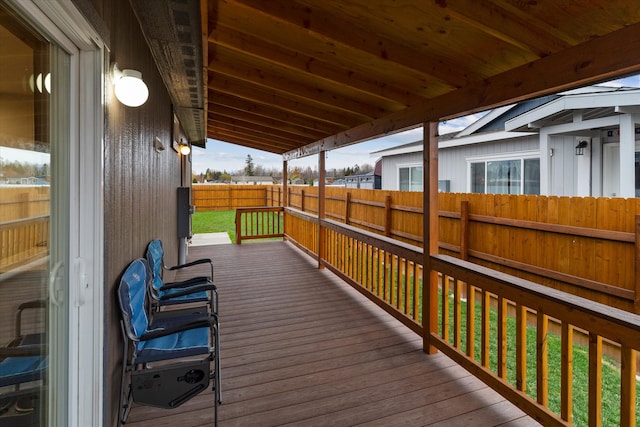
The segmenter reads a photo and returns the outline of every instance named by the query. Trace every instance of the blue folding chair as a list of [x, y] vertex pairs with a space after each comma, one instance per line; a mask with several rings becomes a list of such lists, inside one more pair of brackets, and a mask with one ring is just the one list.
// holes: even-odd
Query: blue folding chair
[[[161, 241], [156, 239], [150, 242], [147, 248], [146, 255], [147, 260], [151, 268], [153, 275], [152, 285], [150, 289], [151, 297], [154, 303], [153, 307], [159, 309], [163, 306], [191, 303], [207, 303], [213, 313], [218, 313], [218, 304], [217, 289], [213, 282], [213, 263], [211, 259], [207, 258], [200, 259], [184, 264], [168, 267], [164, 263], [164, 253]], [[210, 276], [197, 276], [184, 281], [164, 283], [163, 278], [163, 274], [164, 270], [174, 271], [203, 264], [209, 264], [211, 273]]]
[[46, 377], [48, 357], [45, 334], [40, 332], [25, 334], [22, 330], [22, 316], [27, 310], [38, 309], [47, 310], [47, 300], [35, 300], [20, 304], [16, 312], [15, 333], [14, 337], [8, 345], [0, 348], [0, 389], [4, 390], [0, 394], [0, 425], [15, 423], [38, 423], [40, 415], [37, 406], [33, 404], [44, 391], [44, 382]]
[[[118, 295], [122, 317], [122, 326], [124, 346], [119, 416], [119, 425], [126, 423], [133, 402], [166, 408], [177, 407], [206, 388], [212, 378], [214, 380], [214, 424], [217, 424], [217, 406], [221, 399], [220, 389], [219, 340], [217, 326], [217, 318], [215, 314], [182, 314], [151, 319], [149, 313], [148, 288], [152, 277], [147, 260], [140, 258], [132, 262], [123, 273], [118, 290]], [[160, 363], [156, 366], [150, 367], [151, 362], [173, 361], [172, 365]], [[194, 360], [184, 360], [197, 356], [207, 356]], [[209, 369], [212, 361], [215, 368]]]

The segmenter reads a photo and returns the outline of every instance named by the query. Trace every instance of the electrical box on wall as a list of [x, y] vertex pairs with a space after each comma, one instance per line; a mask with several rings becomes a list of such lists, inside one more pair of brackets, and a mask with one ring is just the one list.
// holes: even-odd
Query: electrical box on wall
[[178, 198], [178, 238], [191, 238], [191, 215], [193, 212], [193, 207], [191, 203], [190, 187], [178, 187], [177, 200]]

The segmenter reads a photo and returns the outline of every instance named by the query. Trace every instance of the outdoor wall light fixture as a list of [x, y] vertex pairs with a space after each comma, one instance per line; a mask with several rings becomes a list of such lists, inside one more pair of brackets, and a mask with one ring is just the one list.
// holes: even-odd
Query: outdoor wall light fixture
[[183, 156], [189, 155], [191, 151], [191, 146], [190, 148], [189, 144], [185, 143], [181, 140], [179, 147], [179, 150], [180, 154], [185, 155]]
[[117, 99], [124, 105], [132, 107], [137, 107], [145, 103], [148, 98], [149, 92], [147, 86], [142, 79], [142, 74], [138, 71], [130, 69], [126, 69], [120, 70], [116, 62], [111, 66], [111, 77]]
[[588, 145], [588, 142], [585, 140], [581, 140], [575, 147], [575, 155], [584, 155], [585, 149]]

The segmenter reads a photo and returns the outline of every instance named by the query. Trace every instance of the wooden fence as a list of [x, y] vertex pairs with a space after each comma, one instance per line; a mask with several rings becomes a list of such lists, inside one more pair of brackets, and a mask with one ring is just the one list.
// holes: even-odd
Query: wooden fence
[[282, 191], [280, 186], [245, 185], [192, 184], [192, 202], [195, 206], [197, 211], [233, 210], [240, 207], [278, 206], [282, 205]]
[[[582, 198], [446, 193], [439, 193], [439, 232], [441, 252], [548, 286], [628, 311], [640, 312], [640, 219], [640, 199]], [[422, 193], [326, 187], [325, 217], [336, 221], [420, 247], [423, 245], [422, 231], [423, 223]], [[221, 195], [228, 191], [256, 204], [246, 206], [279, 206], [283, 199], [281, 186], [235, 186], [229, 190], [219, 190]], [[287, 193], [288, 206], [312, 214], [318, 214], [318, 187], [290, 186]], [[197, 207], [200, 202], [195, 196], [198, 192], [194, 191], [194, 200]], [[240, 201], [227, 204], [227, 209], [234, 204], [241, 205]]]

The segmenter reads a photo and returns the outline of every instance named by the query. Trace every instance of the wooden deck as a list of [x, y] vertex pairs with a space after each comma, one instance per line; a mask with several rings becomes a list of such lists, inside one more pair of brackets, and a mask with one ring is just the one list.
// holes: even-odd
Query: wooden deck
[[[421, 348], [421, 339], [329, 272], [321, 269], [307, 256], [285, 241], [231, 245], [192, 247], [188, 258], [213, 257], [215, 267], [215, 279], [220, 295], [221, 348], [223, 403], [219, 408], [219, 426], [275, 426], [284, 425], [307, 426], [530, 426], [538, 424], [510, 403], [442, 354], [426, 355]], [[127, 427], [184, 427], [213, 425], [213, 395], [209, 389], [173, 411], [134, 405]]]

